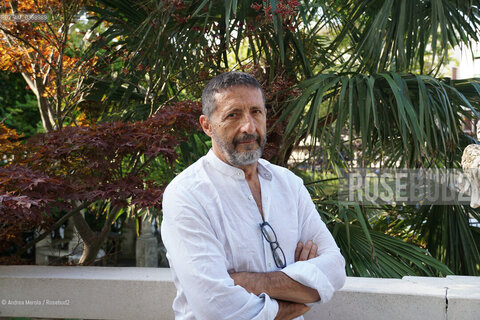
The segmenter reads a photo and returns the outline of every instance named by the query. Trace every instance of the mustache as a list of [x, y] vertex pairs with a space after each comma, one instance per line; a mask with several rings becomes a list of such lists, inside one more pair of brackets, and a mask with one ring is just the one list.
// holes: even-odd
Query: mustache
[[256, 134], [251, 134], [245, 133], [241, 135], [236, 137], [233, 139], [233, 143], [235, 146], [239, 143], [252, 140], [255, 139], [260, 146], [260, 136]]

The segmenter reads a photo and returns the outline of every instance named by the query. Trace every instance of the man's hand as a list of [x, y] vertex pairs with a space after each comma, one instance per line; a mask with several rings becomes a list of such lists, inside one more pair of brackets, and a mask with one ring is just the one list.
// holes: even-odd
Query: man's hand
[[247, 291], [256, 295], [260, 295], [264, 290], [265, 273], [241, 272], [233, 273], [229, 276], [234, 280], [234, 284], [242, 287], [247, 290]]
[[277, 314], [275, 318], [275, 320], [290, 320], [300, 316], [304, 314], [311, 309], [311, 308], [304, 304], [300, 303], [295, 303], [278, 300], [279, 309]]
[[[242, 287], [249, 292], [259, 296], [263, 292], [273, 298], [278, 299], [290, 304], [287, 310], [296, 310], [299, 312], [305, 308], [309, 308], [302, 303], [311, 303], [319, 300], [320, 298], [316, 290], [303, 285], [290, 278], [282, 272], [259, 273], [247, 272], [230, 273], [230, 277], [234, 280], [234, 284]], [[305, 261], [317, 257], [317, 252], [318, 246], [310, 240], [305, 243], [299, 242], [295, 252], [295, 262], [300, 261]], [[299, 316], [309, 310], [307, 309]]]
[[[272, 298], [277, 298], [275, 299], [284, 298], [282, 299], [289, 298], [284, 295], [277, 297], [273, 292], [269, 292], [261, 287], [265, 285], [265, 280], [270, 278], [264, 273], [255, 273], [242, 272], [230, 274], [230, 275], [234, 281], [235, 285], [239, 285], [246, 289], [247, 291], [258, 295], [263, 292], [267, 293]], [[304, 314], [311, 309], [303, 303], [299, 303], [282, 300], [277, 300], [279, 308], [275, 320], [291, 320]], [[283, 291], [288, 291], [288, 289], [284, 289]], [[314, 293], [318, 294], [315, 290]], [[313, 290], [309, 288], [307, 289]]]
[[314, 258], [318, 256], [317, 253], [318, 247], [313, 241], [309, 240], [305, 243], [305, 246], [300, 240], [297, 245], [295, 252], [295, 262], [300, 261], [305, 261]]

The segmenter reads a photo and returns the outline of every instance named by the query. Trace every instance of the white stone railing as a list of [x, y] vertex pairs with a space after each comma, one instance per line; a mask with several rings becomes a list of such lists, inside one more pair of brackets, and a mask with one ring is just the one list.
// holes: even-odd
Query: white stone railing
[[[161, 268], [78, 267], [22, 266], [0, 266], [0, 317], [74, 318], [79, 319], [162, 319], [174, 319], [171, 305], [176, 292], [169, 269]], [[337, 320], [348, 319], [363, 320], [382, 319], [395, 320], [414, 319], [465, 320], [480, 319], [480, 277], [449, 276], [445, 278], [406, 277], [398, 279], [348, 278], [344, 288], [335, 294], [332, 300], [325, 304], [316, 304], [305, 316], [306, 320], [320, 319], [324, 320], [333, 319]]]

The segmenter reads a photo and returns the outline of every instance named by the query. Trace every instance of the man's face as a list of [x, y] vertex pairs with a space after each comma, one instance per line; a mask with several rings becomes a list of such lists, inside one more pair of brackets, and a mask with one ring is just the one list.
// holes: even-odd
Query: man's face
[[266, 112], [261, 91], [256, 88], [244, 86], [236, 86], [219, 92], [215, 94], [216, 108], [210, 118], [203, 116], [200, 119], [203, 129], [212, 139], [212, 146], [213, 150], [220, 159], [237, 167], [243, 167], [256, 163], [263, 151], [263, 148], [266, 142]]

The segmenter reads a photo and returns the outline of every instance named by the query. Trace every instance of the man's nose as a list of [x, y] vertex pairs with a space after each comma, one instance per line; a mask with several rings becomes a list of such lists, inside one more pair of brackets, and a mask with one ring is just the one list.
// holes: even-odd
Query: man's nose
[[254, 133], [256, 129], [255, 123], [253, 117], [249, 116], [251, 115], [247, 115], [242, 118], [241, 128], [241, 132], [250, 133]]

